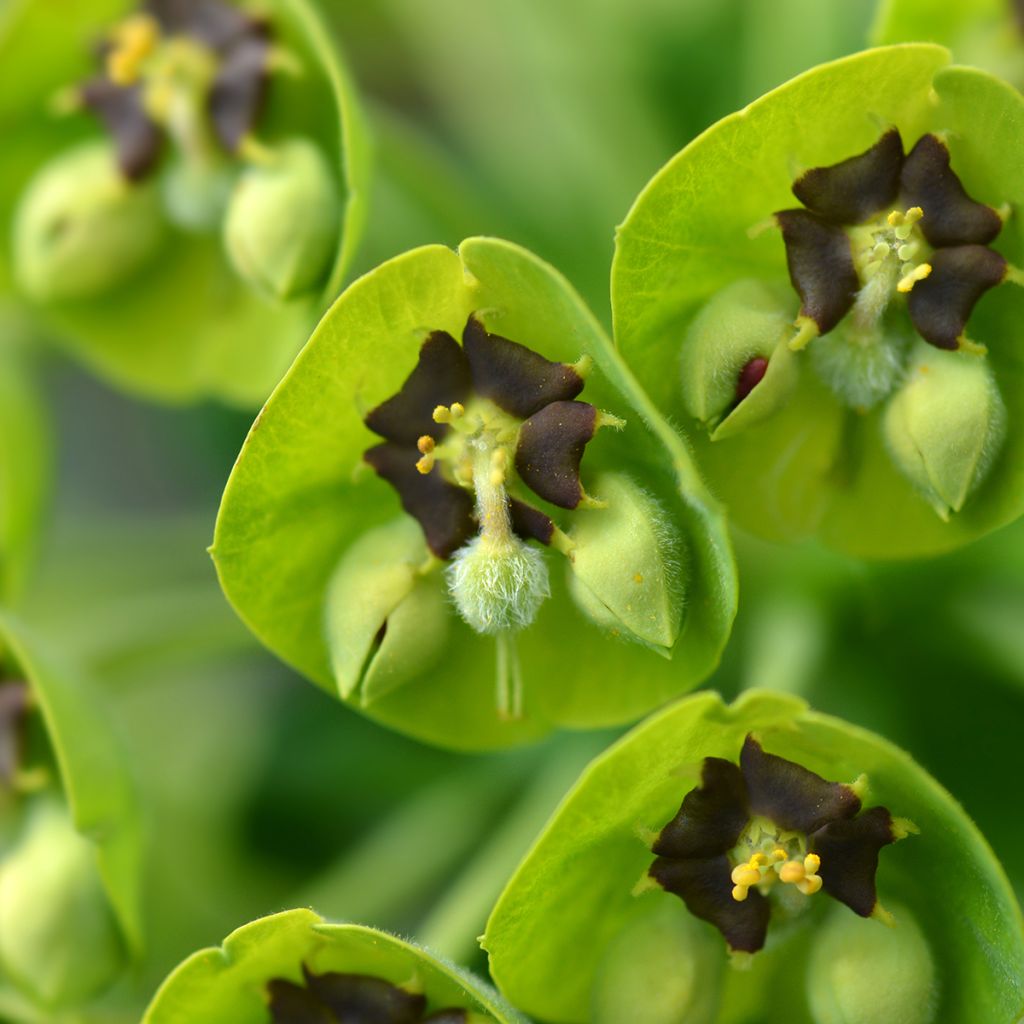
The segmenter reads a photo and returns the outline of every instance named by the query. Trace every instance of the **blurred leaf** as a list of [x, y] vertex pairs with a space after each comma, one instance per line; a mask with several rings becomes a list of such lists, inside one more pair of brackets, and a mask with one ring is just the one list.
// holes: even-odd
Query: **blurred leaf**
[[[1007, 880], [984, 839], [954, 800], [906, 754], [872, 734], [810, 710], [790, 696], [751, 691], [730, 707], [712, 692], [687, 697], [644, 723], [590, 764], [513, 877], [493, 913], [482, 943], [490, 954], [492, 974], [504, 993], [529, 1013], [555, 1021], [584, 1020], [600, 957], [637, 906], [630, 890], [645, 873], [653, 858], [636, 829], [659, 828], [672, 817], [707, 755], [735, 759], [747, 731], [758, 731], [771, 750], [831, 779], [849, 779], [868, 773], [871, 801], [913, 819], [922, 833], [883, 853], [877, 878], [882, 901], [889, 895], [908, 906], [930, 939], [942, 985], [940, 1017], [944, 1024], [966, 1024], [979, 1020], [1011, 1024], [1024, 1007], [1024, 922]], [[789, 991], [803, 958], [789, 943], [782, 942], [754, 956], [755, 971], [781, 972]], [[761, 1004], [758, 1019], [770, 1024], [792, 1020], [791, 1011], [771, 1000]], [[706, 940], [726, 951], [721, 935], [705, 924]], [[652, 903], [676, 898], [658, 891], [639, 898]], [[816, 918], [809, 913], [804, 930], [810, 942]], [[736, 974], [730, 985], [744, 989], [746, 975]]]
[[441, 667], [365, 706], [369, 716], [432, 742], [471, 750], [520, 742], [555, 725], [598, 726], [632, 719], [704, 678], [717, 662], [734, 614], [736, 594], [730, 549], [720, 515], [710, 502], [679, 438], [653, 409], [577, 295], [558, 273], [524, 250], [496, 239], [469, 239], [456, 252], [429, 246], [397, 257], [358, 281], [335, 304], [254, 424], [225, 491], [212, 552], [225, 593], [247, 624], [269, 647], [330, 692], [334, 691], [324, 624], [324, 590], [340, 556], [359, 534], [395, 513], [395, 496], [361, 465], [362, 452], [374, 441], [361, 415], [398, 388], [414, 364], [424, 333], [442, 328], [459, 336], [471, 310], [499, 317], [502, 333], [527, 342], [549, 358], [571, 362], [588, 353], [600, 369], [589, 377], [585, 399], [634, 421], [634, 426], [591, 447], [584, 470], [619, 458], [670, 507], [669, 519], [682, 525], [687, 557], [685, 619], [670, 662], [606, 637], [569, 604], [560, 572], [552, 576], [553, 597], [541, 609], [537, 622], [517, 639], [526, 681], [526, 718], [510, 721], [499, 718], [491, 685], [494, 644], [457, 622]]

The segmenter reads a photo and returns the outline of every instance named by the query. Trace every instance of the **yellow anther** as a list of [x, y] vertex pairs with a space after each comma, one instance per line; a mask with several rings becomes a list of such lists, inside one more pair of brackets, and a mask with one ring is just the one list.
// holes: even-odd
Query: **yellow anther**
[[887, 223], [892, 227], [896, 227], [903, 224], [905, 218], [903, 213], [897, 210], [893, 210], [887, 217]]
[[423, 455], [416, 463], [416, 468], [420, 474], [425, 475], [429, 474], [434, 468], [436, 459], [434, 452], [430, 452]]
[[742, 902], [746, 900], [749, 892], [749, 887], [736, 884], [732, 889], [731, 894], [733, 899], [738, 902]]
[[805, 895], [813, 895], [822, 889], [822, 879], [816, 875], [810, 875], [796, 883], [798, 889]]
[[909, 293], [913, 288], [916, 283], [927, 278], [932, 273], [932, 266], [926, 262], [918, 265], [903, 276], [897, 285], [897, 291], [904, 294]]
[[821, 863], [819, 855], [813, 854], [809, 854], [805, 856], [803, 863], [804, 869], [809, 877], [811, 875], [816, 875]]
[[800, 882], [804, 880], [806, 872], [802, 863], [795, 860], [791, 860], [782, 865], [778, 869], [778, 875], [782, 882], [791, 884]]
[[433, 437], [429, 435], [421, 435], [417, 441], [417, 448], [421, 454], [427, 455], [435, 450], [436, 443]]
[[731, 880], [736, 886], [748, 888], [756, 884], [761, 881], [761, 873], [757, 868], [749, 864], [743, 864], [735, 867], [731, 874]]
[[465, 408], [460, 402], [454, 402], [449, 408], [451, 420], [456, 420], [462, 417], [465, 413]]
[[113, 31], [113, 45], [107, 55], [106, 63], [108, 76], [116, 85], [131, 85], [138, 79], [141, 64], [155, 48], [159, 39], [159, 25], [150, 15], [140, 14], [128, 18]]
[[924, 215], [923, 208], [916, 206], [907, 210], [904, 217], [904, 223], [912, 225], [916, 223], [922, 219]]
[[752, 855], [749, 862], [751, 866], [757, 867], [768, 863], [768, 858], [763, 852], [757, 852]]
[[778, 847], [773, 851], [772, 856], [775, 861], [780, 862], [787, 860], [788, 855], [784, 849], [780, 847]]
[[442, 405], [437, 405], [433, 411], [432, 416], [433, 421], [440, 424], [446, 424], [451, 422], [452, 416], [450, 408]]

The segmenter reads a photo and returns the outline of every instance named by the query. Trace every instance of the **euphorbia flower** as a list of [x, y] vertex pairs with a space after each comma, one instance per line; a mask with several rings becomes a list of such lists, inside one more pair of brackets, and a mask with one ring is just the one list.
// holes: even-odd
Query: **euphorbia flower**
[[790, 911], [800, 911], [805, 900], [822, 890], [861, 916], [892, 920], [878, 901], [875, 886], [879, 849], [917, 830], [908, 820], [894, 819], [886, 808], [878, 806], [862, 811], [863, 777], [850, 785], [827, 781], [797, 763], [765, 752], [753, 735], [747, 734], [738, 764], [716, 757], [704, 758], [700, 786], [689, 791], [675, 817], [662, 829], [651, 849], [657, 855], [648, 877], [683, 900], [692, 913], [718, 927], [732, 950], [754, 953], [763, 947], [771, 914], [771, 895], [780, 897]]

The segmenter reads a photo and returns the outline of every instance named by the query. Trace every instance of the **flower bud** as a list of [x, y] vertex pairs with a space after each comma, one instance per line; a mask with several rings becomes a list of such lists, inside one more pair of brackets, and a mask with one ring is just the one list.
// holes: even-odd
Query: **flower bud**
[[809, 1003], [815, 1024], [877, 1024], [881, 1021], [892, 1021], [901, 1024], [931, 1024], [936, 1018], [937, 991], [935, 966], [926, 939], [907, 909], [896, 908], [896, 925], [888, 929], [875, 920], [857, 917], [842, 909], [835, 910], [816, 936], [811, 948], [806, 978]]
[[683, 404], [689, 414], [713, 430], [712, 437], [716, 441], [735, 434], [775, 411], [787, 397], [796, 382], [797, 368], [787, 341], [792, 332], [792, 320], [785, 299], [764, 283], [746, 279], [735, 282], [718, 292], [700, 311], [688, 329], [681, 351], [682, 392]]
[[114, 155], [105, 143], [87, 144], [63, 154], [44, 166], [28, 185], [16, 212], [14, 230], [14, 268], [19, 285], [36, 301], [60, 301], [90, 298], [118, 286], [154, 256], [164, 227], [157, 192], [153, 183], [130, 183], [119, 173]]
[[623, 474], [603, 472], [595, 482], [596, 493], [607, 503], [607, 507], [577, 510], [572, 517], [569, 589], [581, 610], [603, 628], [667, 655], [679, 632], [683, 607], [682, 546], [677, 532], [655, 498]]
[[668, 901], [659, 901], [627, 924], [610, 943], [602, 959], [594, 985], [592, 1024], [620, 1024], [627, 1021], [642, 1021], [646, 1024], [711, 1024], [715, 1020], [721, 986], [721, 973], [724, 960], [715, 944], [701, 934], [700, 927], [681, 907]]
[[100, 879], [94, 845], [75, 831], [61, 802], [48, 796], [32, 807], [21, 840], [0, 865], [0, 965], [6, 975], [35, 1000], [49, 1007], [82, 1003], [114, 981], [124, 962], [124, 948], [116, 921]]
[[489, 535], [481, 534], [456, 551], [447, 570], [449, 590], [459, 612], [466, 623], [478, 633], [491, 635], [523, 629], [534, 621], [540, 606], [550, 594], [548, 572], [542, 551], [526, 544], [513, 535], [496, 543]]
[[923, 494], [943, 520], [960, 509], [988, 472], [1005, 438], [1006, 410], [987, 360], [972, 354], [940, 350], [921, 342], [915, 347], [906, 380], [885, 409], [883, 428], [888, 447], [898, 468]]
[[238, 274], [258, 291], [283, 300], [315, 290], [324, 283], [331, 270], [340, 228], [340, 214], [337, 188], [328, 164], [316, 146], [303, 139], [291, 139], [272, 151], [267, 163], [248, 168], [238, 180], [229, 203], [224, 228], [224, 240], [228, 255]]
[[446, 643], [449, 613], [439, 576], [421, 577], [417, 570], [426, 558], [422, 535], [415, 521], [403, 518], [365, 533], [345, 553], [328, 586], [326, 626], [334, 676], [341, 696], [347, 699], [359, 686], [362, 702], [366, 705], [392, 691], [428, 669], [442, 653]]

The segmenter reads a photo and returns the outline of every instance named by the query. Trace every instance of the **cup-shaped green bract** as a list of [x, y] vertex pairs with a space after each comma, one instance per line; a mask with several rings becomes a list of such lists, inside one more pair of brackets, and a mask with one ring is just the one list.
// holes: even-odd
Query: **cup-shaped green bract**
[[[132, 0], [86, 0], [56, 19], [48, 5], [18, 0], [6, 12], [0, 31], [0, 54], [10, 84], [0, 101], [5, 157], [0, 175], [0, 228], [7, 237], [0, 260], [0, 288], [24, 299], [40, 326], [95, 371], [126, 390], [174, 403], [210, 396], [251, 408], [264, 400], [341, 284], [363, 231], [369, 172], [368, 147], [359, 107], [336, 43], [308, 0], [273, 0], [255, 12], [230, 0], [202, 0], [187, 17], [171, 5], [151, 5], [144, 14]], [[296, 163], [296, 137], [308, 141], [299, 195], [282, 202], [281, 188], [265, 187], [245, 204], [247, 232], [232, 248], [245, 254], [238, 272], [226, 254], [222, 236], [231, 189], [254, 167]], [[68, 195], [69, 162], [82, 144], [102, 142], [116, 149], [122, 189], [114, 190], [99, 164], [89, 169], [90, 187]], [[282, 241], [281, 218], [291, 215], [290, 232]], [[237, 33], [226, 42], [217, 33], [226, 27]], [[284, 245], [269, 255], [265, 246]]]
[[[591, 727], [629, 721], [704, 679], [717, 662], [735, 614], [735, 573], [721, 516], [704, 489], [679, 438], [652, 407], [579, 297], [556, 271], [523, 249], [496, 239], [474, 238], [453, 250], [431, 245], [394, 258], [354, 283], [333, 306], [255, 422], [224, 493], [212, 551], [223, 589], [240, 615], [267, 646], [321, 686], [382, 722], [438, 744], [476, 750], [520, 743], [559, 725]], [[504, 394], [501, 373], [543, 376], [539, 411], [534, 382], [516, 394]]]
[[[141, 830], [134, 791], [123, 764], [119, 743], [101, 709], [91, 684], [25, 625], [5, 615], [0, 622], [4, 651], [4, 695], [20, 689], [25, 695], [17, 718], [6, 711], [2, 722], [4, 761], [0, 792], [5, 843], [0, 855], [0, 995], [4, 1006], [30, 1005], [42, 1020], [49, 1012], [82, 1010], [130, 972], [130, 963], [142, 947], [140, 895], [142, 856]], [[38, 715], [41, 730], [27, 721]]]
[[1018, 87], [1024, 86], [1024, 10], [1018, 0], [952, 0], [939, 4], [926, 0], [880, 0], [870, 35], [873, 43], [880, 45], [914, 42], [932, 42], [949, 47], [959, 62], [984, 69], [1000, 76]]
[[[362, 984], [367, 994], [382, 993], [385, 1007], [402, 1001], [404, 1014], [393, 1019], [414, 1022], [444, 1010], [451, 1010], [451, 1024], [522, 1024], [523, 1018], [481, 980], [421, 948], [384, 932], [354, 924], [329, 924], [311, 910], [289, 910], [251, 922], [229, 935], [220, 947], [201, 950], [180, 964], [160, 987], [143, 1017], [143, 1024], [264, 1024], [271, 1020], [311, 1019], [330, 1021], [348, 1019], [341, 1007], [344, 985]], [[286, 1017], [283, 1010], [286, 999], [295, 999], [288, 1007], [305, 1008], [303, 990], [314, 994], [310, 1009], [319, 1015]], [[339, 1003], [318, 1001], [331, 981]], [[391, 1020], [389, 1014], [378, 1009], [372, 1019]]]
[[[814, 534], [831, 547], [862, 557], [924, 556], [955, 548], [1018, 517], [1024, 509], [1024, 479], [1015, 471], [1024, 443], [1024, 407], [1016, 345], [1024, 303], [1013, 266], [1024, 252], [1024, 227], [1016, 209], [1024, 198], [1024, 163], [1013, 148], [1024, 135], [1024, 97], [982, 71], [951, 65], [948, 51], [923, 43], [868, 51], [813, 69], [712, 126], [670, 161], [643, 190], [619, 231], [611, 281], [615, 335], [620, 351], [656, 404], [689, 435], [699, 467], [738, 524], [771, 540], [791, 540]], [[986, 450], [986, 473], [955, 469], [970, 481], [938, 510], [915, 472], [886, 439], [885, 417], [910, 374], [915, 343], [923, 339], [963, 363], [982, 362], [1006, 408], [1004, 437], [991, 428], [991, 394], [962, 414], [983, 437], [947, 437], [928, 461], [954, 462], [957, 449], [977, 442]], [[978, 219], [947, 229], [946, 189]], [[779, 317], [790, 326], [781, 346], [775, 332]], [[663, 370], [670, 359], [680, 368], [675, 376]]]
[[[753, 689], [728, 706], [713, 692], [688, 696], [641, 724], [589, 765], [519, 867], [495, 907], [482, 942], [490, 954], [491, 974], [503, 994], [530, 1015], [557, 1022], [586, 1020], [622, 950], [622, 936], [635, 935], [645, 914], [654, 933], [668, 929], [660, 914], [685, 913], [706, 949], [689, 953], [695, 967], [709, 957], [722, 971], [699, 968], [720, 1009], [710, 1019], [726, 1024], [756, 1019], [767, 1024], [903, 1019], [903, 1011], [919, 998], [924, 1006], [906, 1020], [967, 1024], [979, 1020], [1015, 1024], [1024, 1008], [1024, 920], [1009, 883], [987, 843], [953, 798], [907, 755], [873, 734], [815, 712], [792, 696]], [[843, 823], [824, 826], [843, 842], [816, 844], [819, 853], [796, 871], [799, 884], [807, 867], [825, 878], [796, 892], [787, 884], [766, 887], [767, 895], [729, 889], [732, 881], [748, 883], [746, 862], [713, 883], [703, 869], [717, 870], [715, 832], [744, 826], [721, 819], [719, 797], [709, 797], [709, 774], [741, 760], [752, 806], [776, 802], [776, 824], [795, 808], [789, 783], [757, 793], [753, 784], [764, 754], [791, 779], [808, 778], [800, 769], [853, 784], [826, 787], [845, 806]], [[702, 911], [713, 910], [702, 892], [728, 917], [755, 903], [767, 914], [766, 943], [758, 952], [729, 955], [723, 933], [692, 914], [674, 892], [685, 892]], [[654, 881], [655, 846], [663, 869], [670, 858], [665, 845], [700, 840], [673, 869], [678, 887], [665, 892]], [[856, 1017], [874, 971], [892, 1015]], [[893, 829], [866, 857], [852, 856], [857, 830], [874, 828], [880, 821]], [[862, 903], [842, 882], [878, 864], [870, 899]], [[879, 968], [871, 935], [905, 965], [900, 974]], [[672, 952], [667, 947], [654, 957], [670, 971]], [[808, 1016], [805, 992], [810, 992], [818, 1016]], [[640, 1002], [631, 1019], [648, 1019]], [[683, 888], [686, 878], [710, 888]]]

